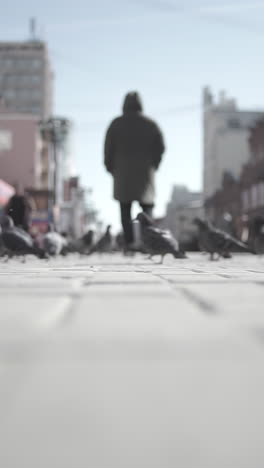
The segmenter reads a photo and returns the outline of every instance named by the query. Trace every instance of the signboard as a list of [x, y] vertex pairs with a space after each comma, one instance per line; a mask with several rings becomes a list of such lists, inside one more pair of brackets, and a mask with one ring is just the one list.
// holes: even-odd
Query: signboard
[[42, 233], [46, 233], [50, 223], [53, 223], [53, 215], [51, 205], [50, 207], [51, 196], [50, 192], [46, 190], [32, 189], [27, 191], [28, 196], [33, 200], [32, 206], [33, 204], [34, 208], [31, 212], [31, 219], [30, 226], [31, 224], [30, 230], [33, 235], [41, 234]]
[[49, 214], [47, 210], [33, 210], [31, 214], [31, 219], [37, 222], [49, 221]]
[[33, 210], [31, 214], [30, 230], [31, 234], [35, 235], [39, 233], [46, 233], [48, 229], [49, 224], [52, 222], [52, 217], [49, 213], [48, 210]]

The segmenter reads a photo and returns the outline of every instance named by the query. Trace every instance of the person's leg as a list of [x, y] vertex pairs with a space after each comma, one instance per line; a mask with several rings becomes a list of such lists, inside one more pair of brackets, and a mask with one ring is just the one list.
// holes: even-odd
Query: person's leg
[[140, 203], [140, 205], [143, 211], [151, 217], [152, 217], [153, 207], [154, 209], [154, 204], [150, 204]]
[[131, 211], [132, 203], [120, 203], [121, 215], [121, 221], [123, 229], [125, 242], [126, 245], [132, 244], [134, 239], [133, 238], [133, 232], [131, 215]]

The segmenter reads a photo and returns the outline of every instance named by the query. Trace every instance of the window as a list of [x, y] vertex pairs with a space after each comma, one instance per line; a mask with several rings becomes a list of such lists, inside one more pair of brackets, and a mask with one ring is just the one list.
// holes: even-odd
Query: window
[[261, 206], [261, 183], [259, 183], [256, 185], [257, 193], [257, 206]]
[[16, 65], [17, 70], [29, 70], [27, 69], [31, 68], [31, 59], [29, 59], [26, 57], [22, 58], [20, 58], [16, 59], [15, 65]]
[[252, 208], [256, 208], [258, 205], [258, 192], [257, 185], [253, 185], [251, 188], [251, 194]]
[[18, 99], [24, 100], [25, 99], [29, 99], [31, 95], [31, 93], [30, 89], [21, 89], [17, 90], [17, 95]]
[[17, 80], [17, 76], [15, 75], [6, 75], [6, 82], [9, 86], [13, 86], [16, 85]]
[[31, 92], [31, 97], [35, 99], [40, 99], [42, 96], [42, 94], [40, 90], [38, 89], [32, 89]]
[[41, 112], [40, 106], [33, 106], [35, 105], [31, 106], [29, 109], [29, 112], [32, 112], [34, 114], [39, 114], [40, 116]]
[[234, 118], [230, 119], [228, 121], [228, 127], [231, 128], [240, 128], [241, 126], [241, 124], [239, 120], [240, 119]]
[[0, 157], [1, 155], [1, 151], [9, 151], [12, 147], [12, 134], [10, 131], [6, 130], [1, 130], [0, 128]]
[[259, 185], [259, 195], [260, 205], [263, 206], [264, 206], [264, 182], [261, 182]]
[[17, 84], [22, 85], [27, 84], [28, 82], [28, 76], [26, 75], [19, 75], [17, 82]]
[[13, 66], [15, 62], [13, 59], [7, 58], [3, 58], [1, 61], [1, 65], [5, 68], [9, 68]]
[[32, 68], [35, 69], [40, 69], [42, 65], [42, 61], [39, 59], [33, 59], [31, 63]]
[[40, 83], [41, 79], [41, 76], [39, 75], [32, 75], [30, 78], [31, 82], [35, 84], [36, 83]]
[[242, 202], [243, 210], [247, 211], [249, 207], [249, 194], [247, 190], [244, 190], [242, 193]]
[[18, 110], [23, 113], [27, 113], [40, 115], [42, 114], [40, 106], [34, 105], [28, 105], [28, 104], [26, 101], [25, 103], [19, 106], [18, 105]]
[[9, 99], [14, 99], [16, 95], [16, 93], [14, 89], [10, 89], [6, 90], [3, 94], [5, 95], [3, 96]]

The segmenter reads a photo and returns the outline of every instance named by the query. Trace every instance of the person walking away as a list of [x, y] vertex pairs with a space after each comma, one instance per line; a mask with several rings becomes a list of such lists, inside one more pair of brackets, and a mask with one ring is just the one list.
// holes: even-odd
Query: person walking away
[[144, 115], [141, 99], [137, 92], [131, 92], [126, 95], [123, 106], [123, 115], [113, 120], [108, 128], [105, 139], [104, 150], [104, 163], [108, 172], [112, 174], [114, 183], [114, 199], [120, 202], [121, 219], [124, 235], [125, 245], [127, 250], [132, 249], [134, 240], [131, 215], [132, 202], [137, 201], [140, 205], [142, 210], [151, 216], [154, 205], [155, 197], [155, 173], [159, 166], [165, 149], [164, 141], [162, 133], [158, 125], [152, 120]]

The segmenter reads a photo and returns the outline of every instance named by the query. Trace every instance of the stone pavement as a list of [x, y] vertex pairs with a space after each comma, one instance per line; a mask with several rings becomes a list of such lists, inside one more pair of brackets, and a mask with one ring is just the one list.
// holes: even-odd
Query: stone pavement
[[264, 259], [240, 254], [231, 260], [209, 262], [205, 256], [193, 253], [188, 260], [165, 259], [165, 265], [158, 265], [139, 255], [133, 258], [117, 255], [82, 258], [73, 256], [48, 262], [32, 259], [25, 264], [12, 260], [7, 264], [0, 264], [0, 468], [7, 468], [249, 468], [264, 468]]

